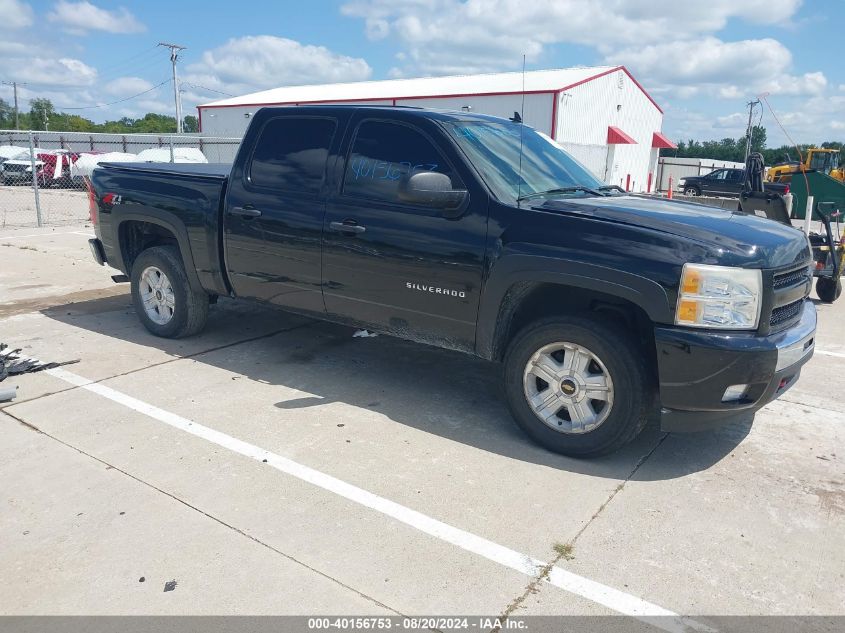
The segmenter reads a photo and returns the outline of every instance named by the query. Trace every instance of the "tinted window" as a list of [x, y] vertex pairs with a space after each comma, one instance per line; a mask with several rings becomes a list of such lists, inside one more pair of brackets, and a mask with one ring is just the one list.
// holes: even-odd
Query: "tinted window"
[[346, 169], [344, 180], [344, 193], [393, 202], [398, 202], [398, 191], [401, 181], [413, 174], [424, 171], [436, 171], [450, 176], [454, 188], [463, 188], [457, 177], [449, 167], [433, 144], [419, 132], [407, 126], [392, 123], [371, 121], [363, 123], [358, 129]]
[[263, 128], [254, 152], [250, 169], [250, 181], [257, 186], [298, 191], [317, 192], [322, 184], [329, 148], [336, 126], [335, 120], [312, 118], [293, 118], [285, 117], [271, 120]]

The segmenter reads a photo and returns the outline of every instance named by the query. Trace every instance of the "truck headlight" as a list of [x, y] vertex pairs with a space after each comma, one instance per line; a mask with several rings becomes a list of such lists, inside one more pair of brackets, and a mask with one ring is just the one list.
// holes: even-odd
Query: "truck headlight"
[[693, 327], [728, 329], [743, 329], [752, 330], [757, 328], [761, 310], [762, 274], [759, 269], [748, 269], [687, 263], [683, 267], [675, 317], [675, 324]]

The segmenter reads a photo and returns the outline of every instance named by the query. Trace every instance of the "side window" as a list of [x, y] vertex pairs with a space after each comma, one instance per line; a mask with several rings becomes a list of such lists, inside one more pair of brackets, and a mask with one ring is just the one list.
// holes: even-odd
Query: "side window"
[[359, 126], [347, 164], [344, 178], [343, 193], [390, 202], [399, 202], [398, 191], [402, 180], [416, 173], [427, 171], [434, 171], [446, 174], [452, 179], [453, 188], [462, 188], [460, 182], [434, 145], [418, 131], [401, 124], [368, 120]]
[[725, 180], [727, 175], [727, 170], [721, 169], [723, 170], [718, 170], [714, 172], [713, 171], [712, 177], [716, 180]]
[[729, 176], [729, 180], [735, 183], [739, 183], [743, 181], [744, 174], [743, 170], [736, 169], [731, 171]]
[[262, 130], [252, 157], [249, 173], [250, 182], [255, 186], [313, 193], [318, 192], [322, 183], [330, 145], [336, 128], [336, 121], [332, 119], [312, 118], [281, 117], [270, 120]]

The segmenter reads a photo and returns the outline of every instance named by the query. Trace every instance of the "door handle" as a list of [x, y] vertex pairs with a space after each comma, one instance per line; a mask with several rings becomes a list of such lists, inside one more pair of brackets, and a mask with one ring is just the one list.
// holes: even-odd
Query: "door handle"
[[330, 222], [329, 226], [331, 230], [352, 235], [362, 233], [366, 231], [365, 227], [357, 224], [354, 220], [346, 220], [343, 222], [335, 222], [337, 221]]
[[261, 211], [251, 206], [245, 206], [243, 207], [233, 207], [228, 210], [228, 214], [230, 215], [242, 217], [246, 219], [256, 218], [262, 215]]

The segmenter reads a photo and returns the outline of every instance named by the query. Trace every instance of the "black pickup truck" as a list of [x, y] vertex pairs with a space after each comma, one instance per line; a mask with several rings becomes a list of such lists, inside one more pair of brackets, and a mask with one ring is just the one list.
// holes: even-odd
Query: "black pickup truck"
[[[746, 188], [745, 170], [738, 168], [722, 168], [713, 171], [703, 176], [690, 176], [679, 178], [678, 187], [686, 196], [707, 196], [733, 198], [739, 197]], [[790, 189], [789, 184], [765, 182], [764, 186], [766, 191], [782, 195], [789, 193]]]
[[94, 258], [128, 275], [137, 316], [152, 333], [171, 338], [199, 333], [217, 296], [257, 299], [301, 314], [366, 328], [472, 354], [503, 364], [504, 389], [513, 417], [530, 436], [551, 450], [580, 457], [610, 452], [635, 437], [653, 412], [668, 430], [699, 429], [755, 411], [792, 386], [813, 351], [817, 312], [809, 300], [811, 252], [803, 232], [764, 219], [700, 205], [627, 194], [598, 180], [551, 139], [522, 124], [483, 115], [409, 108], [313, 106], [262, 109], [255, 114], [233, 165], [106, 164], [93, 173], [90, 198], [97, 239], [90, 240]]

